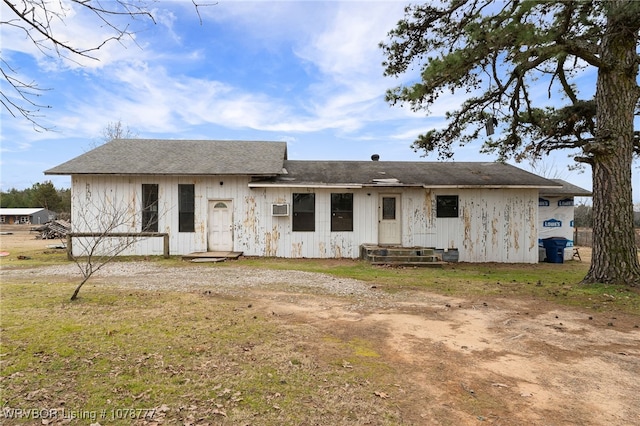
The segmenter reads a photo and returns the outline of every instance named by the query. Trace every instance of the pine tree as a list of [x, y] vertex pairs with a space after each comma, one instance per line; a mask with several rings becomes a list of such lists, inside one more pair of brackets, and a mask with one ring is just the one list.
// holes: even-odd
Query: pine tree
[[[452, 158], [455, 146], [475, 140], [495, 126], [495, 135], [484, 142], [482, 151], [498, 153], [499, 159], [541, 158], [558, 149], [573, 150], [576, 161], [592, 167], [594, 236], [593, 259], [584, 283], [602, 282], [635, 286], [640, 285], [640, 268], [634, 237], [631, 174], [633, 156], [640, 154], [640, 138], [634, 127], [634, 117], [640, 109], [640, 88], [638, 84], [640, 11], [640, 2], [631, 0], [587, 1], [528, 1], [450, 0], [445, 2], [410, 6], [405, 9], [405, 16], [389, 34], [389, 41], [380, 43], [387, 59], [384, 64], [386, 76], [400, 76], [413, 73], [416, 66], [420, 72], [417, 82], [396, 87], [387, 91], [387, 100], [392, 104], [409, 104], [413, 110], [428, 110], [445, 91], [468, 93], [468, 97], [458, 110], [447, 113], [447, 127], [420, 135], [414, 143], [414, 149], [438, 153], [441, 158]], [[578, 91], [577, 78], [593, 70], [597, 71], [596, 87], [586, 96]], [[540, 105], [540, 87], [546, 89], [545, 104]]]

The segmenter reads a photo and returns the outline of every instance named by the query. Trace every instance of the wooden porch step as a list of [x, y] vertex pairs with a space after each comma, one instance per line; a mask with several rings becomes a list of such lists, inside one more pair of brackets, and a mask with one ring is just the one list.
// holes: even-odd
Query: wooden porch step
[[182, 260], [188, 260], [192, 261], [197, 260], [200, 262], [205, 262], [205, 259], [238, 259], [244, 252], [220, 251], [216, 251], [214, 252], [196, 252], [185, 255], [182, 256]]

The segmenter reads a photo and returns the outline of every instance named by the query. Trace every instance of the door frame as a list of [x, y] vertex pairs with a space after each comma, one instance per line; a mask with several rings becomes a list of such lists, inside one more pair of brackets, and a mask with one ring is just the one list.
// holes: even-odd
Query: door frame
[[[378, 244], [383, 245], [402, 245], [402, 207], [401, 209], [402, 201], [402, 193], [380, 193], [378, 196]], [[387, 220], [387, 222], [395, 222], [395, 223], [387, 226], [383, 226], [383, 201], [384, 198], [392, 198], [392, 197], [396, 199], [395, 206], [395, 219], [391, 220]], [[383, 228], [387, 228], [392, 225], [395, 228], [394, 233], [397, 238], [388, 241], [384, 241]]]
[[[207, 251], [233, 251], [234, 247], [234, 236], [233, 227], [234, 223], [233, 218], [233, 199], [223, 198], [225, 199], [208, 199], [207, 208], [207, 231], [206, 235]], [[220, 202], [225, 203], [230, 212], [229, 224], [230, 242], [230, 249], [221, 249], [211, 250], [211, 243], [212, 226], [211, 222], [213, 217], [213, 213], [215, 210], [215, 205]]]

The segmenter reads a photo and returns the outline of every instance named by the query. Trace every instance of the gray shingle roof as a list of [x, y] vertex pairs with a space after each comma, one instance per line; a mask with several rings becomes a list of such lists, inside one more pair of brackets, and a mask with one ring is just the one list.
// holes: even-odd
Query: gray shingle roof
[[561, 185], [561, 188], [557, 188], [541, 191], [541, 195], [545, 195], [550, 196], [554, 195], [559, 196], [578, 196], [587, 197], [592, 196], [592, 192], [572, 184], [561, 179], [550, 179], [553, 181]]
[[[546, 188], [544, 194], [559, 193], [569, 184], [565, 182], [555, 182], [507, 164], [488, 162], [415, 162], [393, 161], [288, 161], [286, 142], [192, 140], [117, 139], [44, 172], [49, 175], [98, 174], [137, 175], [249, 175], [264, 178], [253, 182], [252, 186], [274, 185], [313, 186], [333, 185], [376, 186], [481, 187], [523, 187]], [[583, 189], [571, 185], [575, 191]], [[283, 167], [287, 170], [283, 175]]]
[[411, 162], [389, 161], [294, 161], [290, 160], [283, 163], [288, 173], [268, 181], [252, 183], [252, 186], [271, 185], [281, 185], [312, 186], [353, 184], [359, 186], [416, 186], [439, 187], [506, 187], [559, 188], [560, 184], [507, 164], [488, 162]]
[[49, 175], [96, 174], [155, 175], [273, 175], [281, 173], [287, 150], [286, 142], [241, 141], [185, 140], [130, 139], [116, 139], [62, 164], [45, 171]]

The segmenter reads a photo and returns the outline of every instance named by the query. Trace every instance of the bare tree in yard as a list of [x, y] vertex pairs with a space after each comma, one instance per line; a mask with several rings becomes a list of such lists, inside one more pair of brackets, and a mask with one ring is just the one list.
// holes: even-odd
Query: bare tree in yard
[[[96, 52], [112, 42], [122, 43], [127, 39], [134, 41], [134, 31], [132, 24], [145, 21], [155, 24], [154, 8], [159, 3], [154, 0], [112, 0], [108, 1], [84, 0], [59, 0], [55, 1], [33, 0], [3, 0], [0, 26], [19, 30], [44, 56], [75, 62], [84, 59], [98, 60]], [[0, 53], [0, 77], [4, 80], [0, 94], [0, 104], [14, 117], [22, 117], [30, 122], [36, 130], [47, 130], [38, 122], [40, 110], [50, 107], [39, 102], [38, 98], [48, 89], [40, 87], [37, 82], [20, 75], [18, 68], [12, 65], [10, 56]], [[107, 32], [104, 39], [100, 40], [93, 45], [86, 45], [86, 40], [68, 40], [61, 35], [60, 29], [76, 14], [86, 21], [90, 21]], [[191, 0], [199, 17], [199, 7], [212, 5], [210, 4], [199, 4]]]
[[109, 122], [103, 131], [102, 139], [105, 143], [115, 139], [134, 139], [139, 137], [138, 133], [131, 129], [128, 125], [121, 122], [121, 119], [116, 122]]
[[[126, 230], [135, 229], [140, 220], [140, 210], [133, 205], [121, 202], [105, 193], [100, 197], [90, 194], [80, 210], [73, 211], [73, 219], [74, 229], [91, 230], [90, 236], [79, 237], [73, 240], [74, 249], [69, 251], [71, 257], [78, 267], [83, 278], [71, 297], [72, 301], [76, 299], [83, 285], [97, 272], [135, 244], [145, 238], [133, 234], [115, 237], [109, 235]], [[157, 206], [153, 215], [147, 217], [148, 223], [141, 224], [143, 232], [151, 225], [158, 222]], [[144, 222], [145, 216], [143, 211], [142, 219]], [[72, 252], [78, 252], [77, 256]]]
[[[570, 149], [576, 161], [592, 167], [594, 238], [592, 263], [583, 283], [601, 282], [633, 286], [640, 286], [640, 270], [634, 238], [631, 172], [633, 159], [640, 154], [640, 135], [634, 128], [634, 116], [640, 113], [640, 88], [638, 84], [640, 12], [640, 2], [632, 0], [530, 1], [449, 0], [443, 2], [409, 6], [405, 11], [405, 16], [389, 34], [389, 41], [380, 44], [387, 58], [384, 64], [386, 76], [412, 75], [415, 66], [421, 73], [413, 83], [396, 87], [387, 92], [387, 99], [391, 104], [406, 103], [414, 110], [428, 110], [444, 92], [463, 91], [467, 99], [458, 110], [447, 113], [448, 127], [420, 135], [413, 145], [415, 149], [438, 153], [443, 158], [452, 158], [455, 144], [463, 145], [477, 138], [495, 124], [501, 136], [485, 140], [482, 151], [498, 153], [500, 159], [542, 158], [554, 150]], [[592, 70], [597, 72], [594, 97], [581, 97], [577, 79]]]
[[140, 136], [138, 133], [130, 128], [128, 124], [123, 123], [119, 120], [116, 122], [109, 122], [105, 127], [102, 132], [100, 140], [94, 142], [89, 145], [90, 149], [93, 149], [105, 143], [107, 143], [115, 139], [136, 139]]

